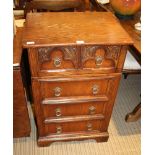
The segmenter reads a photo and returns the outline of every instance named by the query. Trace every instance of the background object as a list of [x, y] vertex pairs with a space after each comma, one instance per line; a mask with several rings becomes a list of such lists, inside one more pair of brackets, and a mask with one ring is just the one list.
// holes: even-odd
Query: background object
[[110, 2], [110, 0], [97, 0], [97, 2], [102, 4], [106, 4]]
[[115, 13], [120, 19], [122, 16], [122, 19], [125, 15], [126, 19], [128, 17], [130, 17], [140, 10], [141, 6], [141, 0], [110, 0], [110, 3], [115, 12]]

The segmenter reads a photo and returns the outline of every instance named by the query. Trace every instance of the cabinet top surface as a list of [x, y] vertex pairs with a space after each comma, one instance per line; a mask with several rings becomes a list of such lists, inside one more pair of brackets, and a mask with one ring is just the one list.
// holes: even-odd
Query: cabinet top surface
[[24, 47], [35, 47], [42, 46], [61, 45], [65, 45], [88, 44], [101, 44], [105, 45], [118, 44], [132, 44], [133, 42], [132, 40], [127, 33], [122, 27], [117, 19], [112, 13], [108, 12], [64, 12], [58, 13], [51, 12], [47, 13], [28, 13], [23, 34], [23, 38], [22, 42]]

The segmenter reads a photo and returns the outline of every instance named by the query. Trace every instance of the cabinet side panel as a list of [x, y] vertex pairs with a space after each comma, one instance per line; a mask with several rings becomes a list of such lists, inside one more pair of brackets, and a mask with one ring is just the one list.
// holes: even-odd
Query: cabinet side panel
[[107, 90], [108, 98], [110, 98], [109, 102], [106, 104], [105, 112], [106, 120], [106, 125], [108, 128], [110, 120], [112, 113], [115, 102], [116, 97], [118, 90], [119, 84], [121, 77], [121, 73], [119, 74], [117, 74], [116, 78], [112, 80], [109, 81], [109, 84]]
[[43, 121], [44, 123], [43, 107], [41, 105], [41, 101], [40, 103], [41, 99], [40, 88], [40, 83], [36, 80], [32, 80], [32, 90], [33, 96], [34, 106], [34, 110], [36, 121], [36, 123], [38, 131], [39, 136], [45, 136], [45, 129], [44, 125]]
[[32, 48], [31, 48], [29, 49], [28, 50], [29, 63], [30, 67], [31, 75], [33, 77], [37, 77], [38, 75], [38, 69], [39, 71], [38, 66], [38, 59], [37, 61], [38, 57], [38, 54], [36, 49]]

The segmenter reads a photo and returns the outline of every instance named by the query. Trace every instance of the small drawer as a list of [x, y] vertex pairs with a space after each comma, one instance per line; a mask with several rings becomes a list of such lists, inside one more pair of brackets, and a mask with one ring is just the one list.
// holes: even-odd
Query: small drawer
[[104, 46], [94, 45], [92, 46], [86, 46], [82, 47], [81, 55], [82, 57], [82, 68], [85, 70], [93, 69], [98, 70], [98, 69], [103, 71], [101, 72], [105, 72], [110, 73], [115, 72], [119, 58], [120, 53], [121, 49], [121, 46]]
[[107, 90], [109, 80], [110, 80], [109, 78], [105, 77], [106, 78], [92, 79], [91, 81], [91, 78], [83, 78], [80, 80], [75, 81], [75, 79], [68, 81], [62, 80], [64, 81], [50, 81], [50, 79], [45, 81], [42, 80], [40, 83], [41, 93], [43, 99], [45, 99], [55, 97], [63, 97], [80, 96], [98, 96], [105, 95]]
[[87, 121], [73, 122], [59, 123], [55, 123], [45, 124], [45, 128], [46, 134], [61, 134], [65, 133], [78, 132], [82, 132], [99, 131], [104, 131], [106, 130], [105, 121], [106, 120], [94, 120], [92, 121]]
[[69, 46], [65, 47], [66, 46], [62, 47], [60, 46], [58, 47], [48, 47], [38, 48], [38, 58], [39, 70], [40, 72], [44, 71], [49, 72], [55, 72], [57, 70], [61, 71], [64, 70], [72, 70], [76, 68], [77, 68], [77, 48], [73, 46]]
[[43, 109], [44, 117], [46, 118], [51, 117], [55, 117], [60, 118], [65, 116], [69, 116], [86, 115], [91, 115], [100, 114], [104, 114], [106, 103], [107, 102], [90, 102], [88, 103], [77, 103], [61, 104], [52, 104], [54, 105], [47, 104], [43, 105]]

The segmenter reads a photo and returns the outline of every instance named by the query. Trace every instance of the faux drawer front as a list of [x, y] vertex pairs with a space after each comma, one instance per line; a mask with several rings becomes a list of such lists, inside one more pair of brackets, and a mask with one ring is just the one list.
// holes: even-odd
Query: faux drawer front
[[73, 122], [59, 123], [51, 124], [53, 123], [47, 124], [45, 126], [46, 134], [59, 134], [75, 132], [79, 132], [84, 131], [82, 132], [97, 131], [102, 131], [106, 130], [105, 124], [104, 122], [106, 121], [102, 120], [94, 120], [92, 121], [87, 121]]
[[73, 46], [69, 46], [65, 47], [50, 47], [38, 48], [38, 61], [39, 71], [54, 72], [57, 70], [59, 71], [64, 70], [72, 70], [76, 68], [77, 68], [78, 63], [77, 60], [77, 48]]
[[46, 104], [48, 105], [43, 105], [43, 110], [44, 116], [45, 118], [52, 117], [60, 118], [65, 116], [69, 116], [84, 115], [91, 115], [100, 114], [104, 114], [105, 108], [105, 104], [107, 103], [101, 102], [92, 102], [90, 103], [80, 103], [64, 104], [56, 104], [52, 105]]
[[81, 52], [82, 68], [85, 69], [98, 69], [103, 70], [107, 72], [114, 72], [117, 67], [117, 64], [118, 62], [121, 49], [121, 46], [97, 46], [93, 45], [95, 46], [84, 46], [81, 48]]
[[50, 78], [49, 81], [41, 81], [40, 84], [42, 97], [43, 99], [55, 97], [60, 97], [77, 96], [92, 96], [105, 95], [107, 90], [109, 79], [110, 78], [106, 78], [102, 79], [92, 79], [94, 80], [86, 79], [82, 79], [82, 81], [58, 81], [60, 82], [54, 81], [50, 81]]

